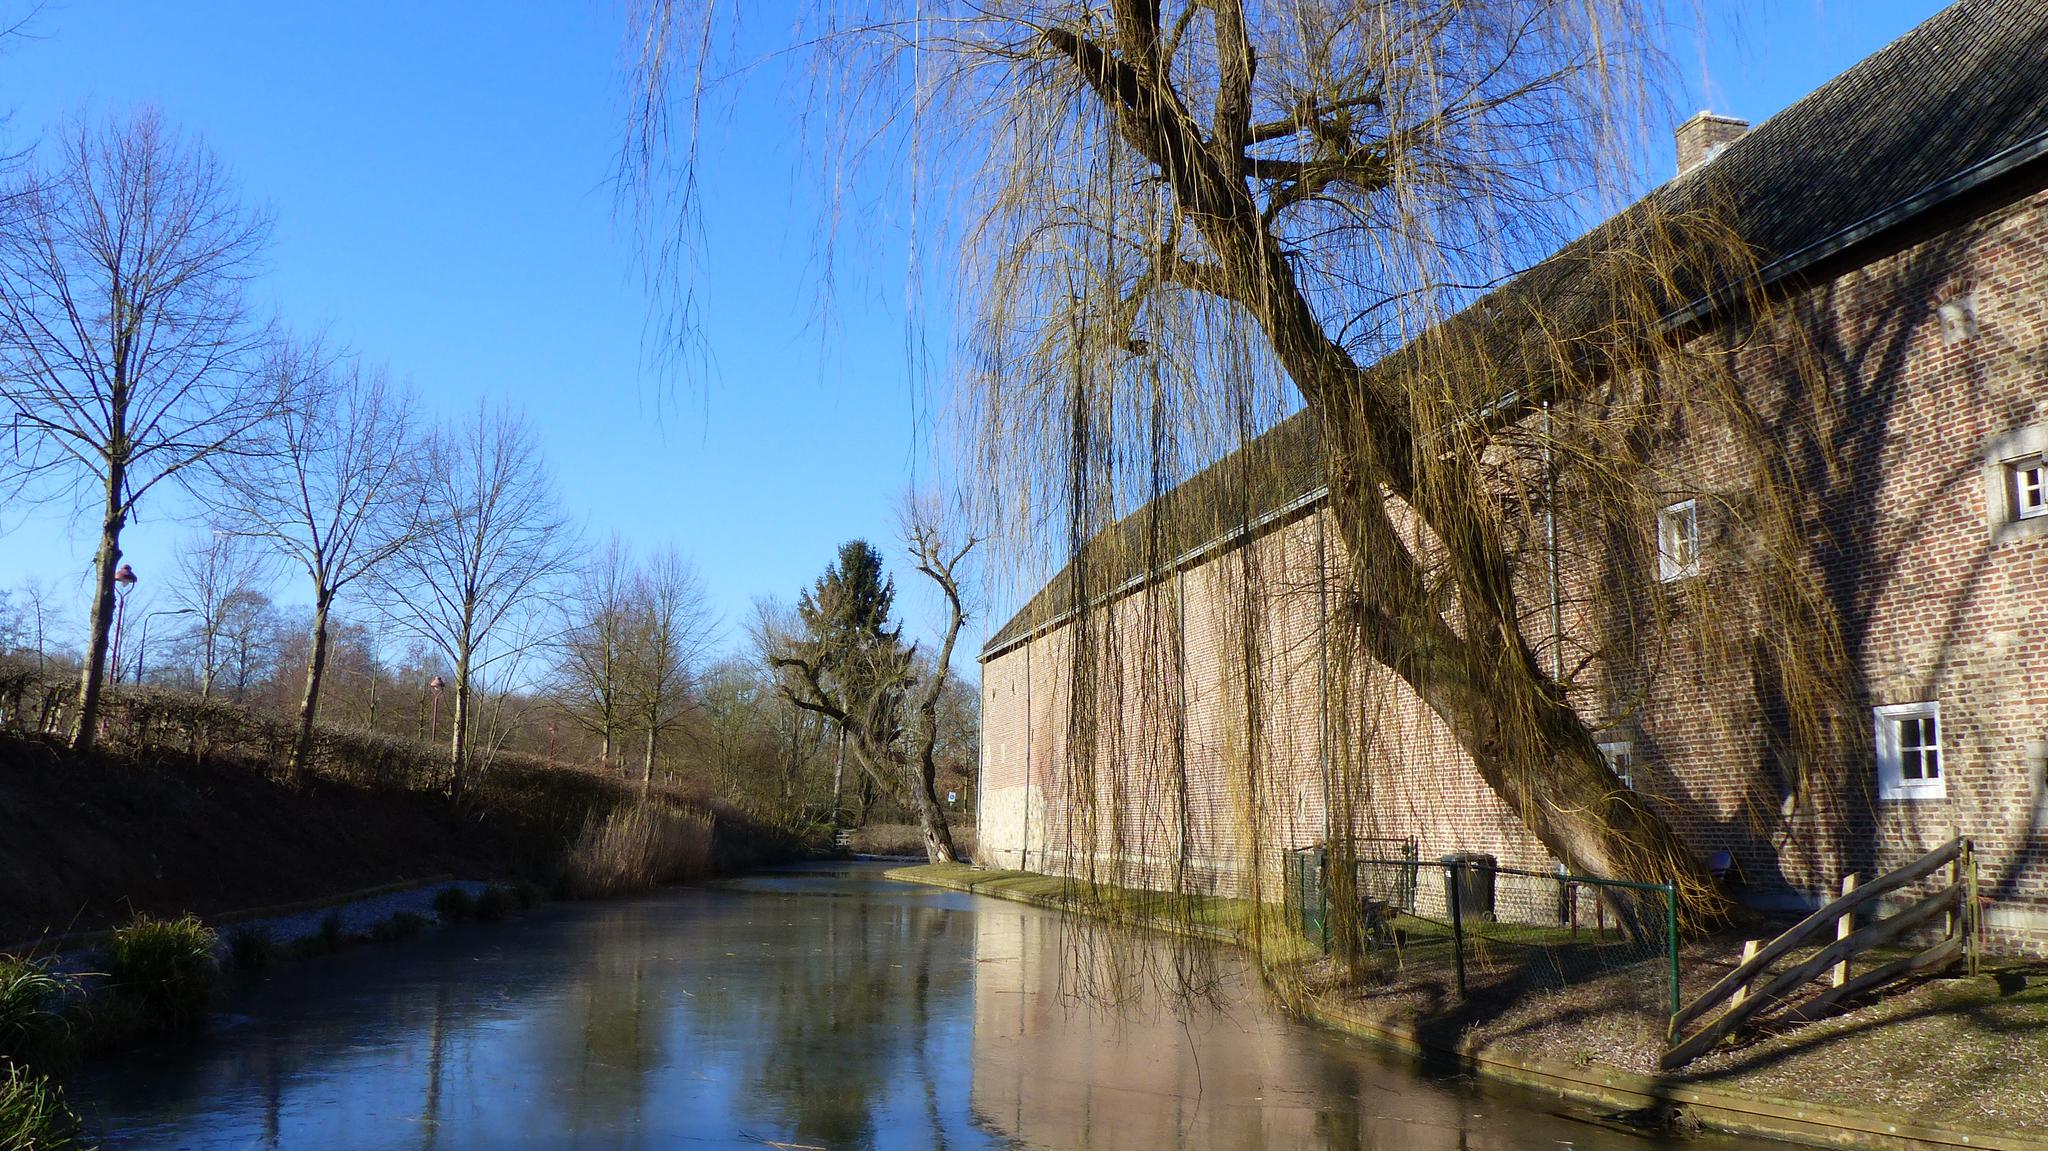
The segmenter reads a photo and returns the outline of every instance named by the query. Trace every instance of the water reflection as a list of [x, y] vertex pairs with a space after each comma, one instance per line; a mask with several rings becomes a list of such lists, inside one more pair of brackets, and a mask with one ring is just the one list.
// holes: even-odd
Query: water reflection
[[1113, 1014], [1085, 1006], [1074, 989], [1109, 982], [1113, 954], [1079, 946], [1070, 924], [1037, 909], [888, 884], [869, 868], [769, 875], [621, 903], [554, 907], [512, 925], [458, 929], [415, 942], [295, 965], [237, 1000], [234, 1014], [198, 1042], [95, 1067], [72, 1094], [107, 1147], [270, 1148], [461, 1148], [876, 1147], [1153, 1149], [1162, 1147], [1404, 1149], [1640, 1148], [1647, 1144], [1549, 1114], [1525, 1098], [1419, 1080], [1404, 1067], [1267, 1011], [1240, 976], [1219, 984], [1224, 1002], [1176, 1012], [1157, 994], [1138, 994]]

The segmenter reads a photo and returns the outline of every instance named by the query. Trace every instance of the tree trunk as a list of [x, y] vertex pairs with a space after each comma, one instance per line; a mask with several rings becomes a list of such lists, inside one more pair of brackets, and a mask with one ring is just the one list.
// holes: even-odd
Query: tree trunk
[[[317, 585], [310, 641], [310, 650], [300, 711], [298, 730], [290, 760], [290, 776], [294, 784], [302, 783], [308, 768], [320, 690], [328, 648], [328, 616], [333, 594], [327, 589]], [[374, 710], [374, 681], [372, 686]]]
[[926, 844], [928, 863], [959, 863], [959, 858], [944, 811], [936, 794], [936, 764], [927, 756], [913, 769], [917, 776], [911, 789]]
[[643, 769], [642, 792], [643, 799], [651, 794], [651, 788], [658, 746], [658, 725], [650, 715], [646, 739]]
[[460, 796], [466, 783], [466, 772], [468, 752], [467, 731], [469, 720], [471, 651], [465, 644], [459, 651], [455, 671], [455, 699], [451, 725], [451, 794]]
[[840, 825], [843, 791], [843, 774], [845, 755], [845, 744], [846, 734], [843, 726], [839, 728], [837, 750], [833, 775], [832, 826], [836, 829]]
[[108, 469], [100, 542], [95, 565], [95, 590], [85, 659], [81, 670], [76, 712], [68, 746], [75, 755], [90, 752], [95, 742], [104, 666], [108, 652], [108, 638], [116, 610], [114, 575], [121, 558], [119, 538], [126, 520], [121, 498], [121, 487], [125, 479], [125, 469], [117, 463]]

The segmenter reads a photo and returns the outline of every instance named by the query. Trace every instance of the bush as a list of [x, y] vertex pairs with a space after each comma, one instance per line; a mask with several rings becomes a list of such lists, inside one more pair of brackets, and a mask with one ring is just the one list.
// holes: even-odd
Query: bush
[[409, 911], [400, 911], [371, 927], [368, 934], [370, 939], [381, 942], [388, 942], [413, 938], [421, 934], [430, 922], [425, 916]]
[[70, 1030], [60, 1010], [68, 981], [50, 972], [42, 962], [30, 959], [0, 958], [0, 1058], [47, 1069], [62, 1056]]
[[713, 832], [711, 818], [699, 812], [679, 810], [659, 802], [636, 801], [617, 807], [601, 819], [593, 813], [587, 819], [568, 860], [568, 887], [579, 897], [600, 897], [703, 877], [710, 872]]
[[24, 1151], [66, 1151], [83, 1147], [78, 1119], [64, 1104], [59, 1090], [46, 1077], [0, 1060], [0, 1148]]
[[475, 901], [473, 911], [475, 918], [482, 922], [498, 922], [505, 919], [510, 909], [511, 901], [508, 889], [497, 886], [489, 886], [479, 893]]
[[348, 941], [339, 912], [331, 911], [321, 919], [315, 938], [322, 954], [330, 954], [341, 950]]
[[433, 901], [433, 908], [443, 923], [455, 923], [470, 918], [475, 910], [475, 901], [466, 889], [452, 885], [438, 892]]
[[218, 965], [213, 953], [218, 937], [195, 917], [189, 915], [170, 921], [139, 915], [115, 931], [107, 952], [109, 982], [116, 996], [139, 1009], [138, 1024], [146, 1030], [183, 1028], [199, 1020], [211, 1005], [218, 986]]
[[272, 966], [278, 957], [279, 949], [274, 937], [268, 928], [258, 925], [251, 925], [233, 929], [226, 936], [230, 966], [236, 971], [245, 975], [260, 974]]

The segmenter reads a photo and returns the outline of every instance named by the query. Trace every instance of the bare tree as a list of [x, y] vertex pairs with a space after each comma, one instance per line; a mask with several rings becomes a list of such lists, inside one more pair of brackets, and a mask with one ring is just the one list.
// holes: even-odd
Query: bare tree
[[244, 586], [230, 593], [223, 602], [220, 616], [218, 648], [226, 689], [236, 703], [247, 703], [251, 687], [268, 678], [280, 648], [282, 624], [272, 600], [263, 591]]
[[[957, 862], [958, 856], [936, 789], [938, 775], [939, 709], [955, 645], [967, 615], [958, 570], [978, 541], [970, 534], [956, 543], [929, 508], [913, 506], [905, 522], [908, 550], [917, 570], [933, 582], [945, 600], [947, 617], [938, 651], [926, 673], [920, 676], [916, 645], [902, 646], [891, 633], [888, 642], [850, 651], [815, 628], [802, 638], [793, 637], [769, 659], [781, 674], [780, 689], [795, 706], [831, 719], [845, 734], [862, 770], [880, 786], [904, 799], [916, 811], [931, 862]], [[858, 663], [857, 674], [844, 674], [848, 661]], [[910, 711], [906, 730], [905, 703]]]
[[233, 450], [279, 406], [276, 386], [254, 364], [267, 332], [252, 320], [243, 293], [270, 231], [266, 216], [243, 207], [225, 171], [210, 151], [178, 137], [152, 112], [129, 121], [68, 128], [53, 163], [32, 167], [10, 190], [16, 202], [0, 221], [0, 405], [9, 441], [34, 477], [80, 495], [90, 489], [99, 505], [95, 588], [70, 746], [81, 753], [93, 744], [124, 529], [144, 495], [210, 457]]
[[575, 587], [564, 600], [564, 616], [556, 645], [556, 660], [549, 687], [554, 701], [578, 725], [600, 740], [600, 760], [608, 768], [613, 765], [627, 717], [626, 681], [627, 673], [626, 646], [630, 622], [633, 575], [629, 547], [615, 533], [580, 570]]
[[263, 541], [306, 574], [312, 595], [310, 641], [290, 770], [295, 780], [305, 772], [329, 649], [330, 614], [337, 597], [432, 529], [424, 504], [412, 397], [359, 363], [331, 364], [316, 344], [281, 345], [268, 368], [288, 388], [289, 400], [264, 430], [262, 453], [225, 457], [217, 471], [221, 482], [210, 495], [231, 532]]
[[186, 630], [199, 666], [201, 698], [210, 698], [217, 676], [226, 661], [222, 640], [228, 628], [231, 606], [257, 593], [270, 582], [269, 560], [243, 537], [223, 529], [212, 529], [179, 549], [177, 563], [170, 585], [170, 600], [179, 612], [194, 617]]
[[[752, 656], [769, 675], [772, 698], [777, 706], [774, 721], [778, 734], [781, 799], [786, 813], [792, 817], [808, 812], [809, 770], [820, 764], [833, 733], [830, 718], [797, 706], [786, 694], [772, 687], [779, 677], [772, 660], [791, 649], [803, 629], [795, 611], [788, 605], [769, 598], [756, 599], [751, 627]], [[835, 806], [839, 788], [835, 779], [832, 790]]]
[[469, 782], [473, 684], [493, 664], [524, 653], [536, 640], [533, 630], [542, 587], [562, 573], [570, 545], [569, 528], [557, 506], [548, 472], [529, 424], [511, 409], [481, 404], [467, 419], [437, 435], [424, 452], [423, 504], [432, 527], [374, 576], [386, 587], [385, 606], [394, 622], [434, 646], [453, 666], [454, 707], [450, 731], [451, 788], [459, 794]]
[[631, 701], [633, 717], [644, 733], [643, 792], [651, 788], [661, 739], [681, 726], [693, 673], [712, 637], [713, 622], [701, 581], [693, 567], [672, 548], [658, 553], [632, 581], [626, 651], [628, 667], [627, 698]]

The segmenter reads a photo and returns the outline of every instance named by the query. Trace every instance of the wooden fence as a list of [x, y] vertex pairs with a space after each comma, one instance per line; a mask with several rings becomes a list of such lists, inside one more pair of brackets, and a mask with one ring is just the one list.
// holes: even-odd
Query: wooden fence
[[[1662, 1067], [1669, 1071], [1697, 1058], [1749, 1022], [1809, 1020], [1823, 1016], [1845, 1000], [1905, 976], [1939, 970], [1966, 956], [1975, 967], [1975, 860], [1969, 841], [1959, 836], [1913, 862], [1858, 888], [1853, 875], [1844, 881], [1841, 895], [1768, 943], [1746, 945], [1742, 962], [1703, 994], [1672, 1015]], [[1894, 944], [1939, 916], [1945, 917], [1943, 937], [1933, 945], [1850, 977], [1850, 961], [1874, 948]], [[1905, 908], [1854, 926], [1858, 909], [1874, 909], [1885, 895], [1937, 874], [1944, 867], [1950, 868], [1949, 883]], [[1774, 975], [1772, 965], [1831, 932], [1834, 941]], [[1822, 989], [1808, 996], [1810, 985], [1826, 976]]]

